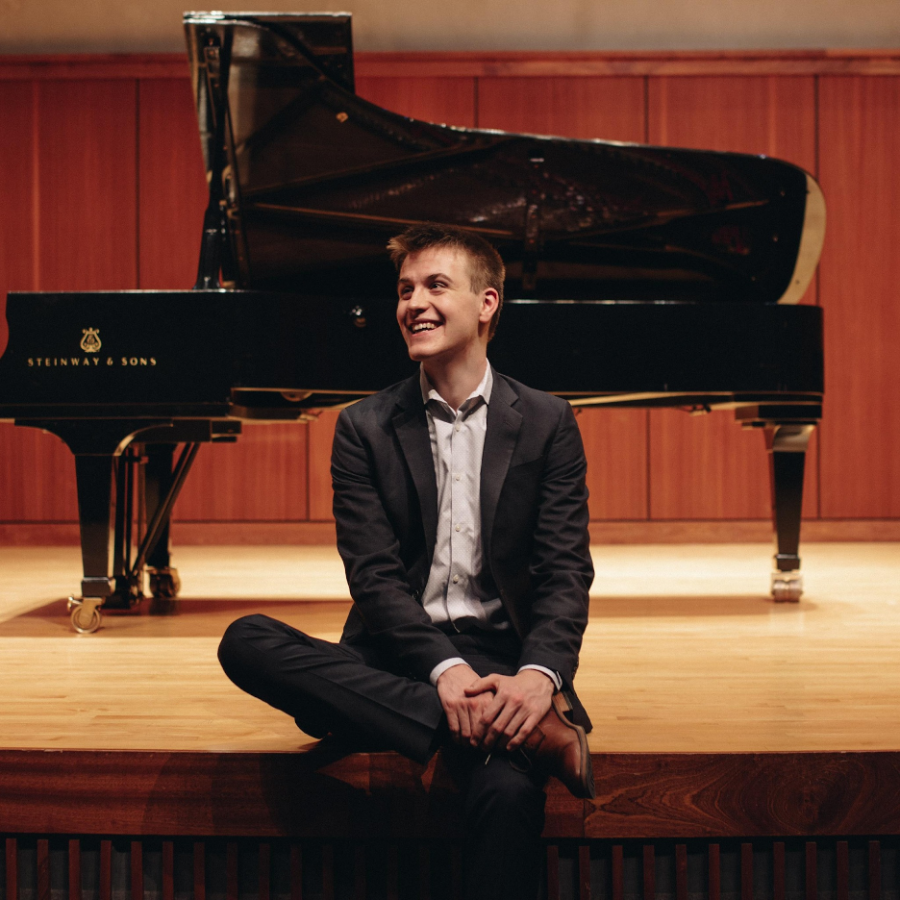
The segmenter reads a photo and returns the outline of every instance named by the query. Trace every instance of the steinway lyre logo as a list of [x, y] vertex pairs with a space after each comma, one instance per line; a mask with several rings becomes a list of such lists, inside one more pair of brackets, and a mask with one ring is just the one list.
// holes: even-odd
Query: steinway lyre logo
[[97, 353], [101, 348], [101, 341], [99, 337], [99, 329], [95, 328], [87, 328], [83, 330], [83, 336], [80, 342], [81, 349], [87, 353]]

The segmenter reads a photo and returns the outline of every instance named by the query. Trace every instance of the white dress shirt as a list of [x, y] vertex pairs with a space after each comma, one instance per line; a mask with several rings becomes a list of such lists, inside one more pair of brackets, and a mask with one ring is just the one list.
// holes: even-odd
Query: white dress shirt
[[[430, 573], [422, 598], [424, 608], [434, 623], [458, 631], [480, 628], [484, 630], [508, 630], [511, 626], [489, 574], [484, 571], [481, 534], [480, 481], [488, 410], [493, 382], [493, 370], [488, 364], [481, 382], [455, 411], [430, 384], [424, 370], [420, 367], [420, 384], [425, 404], [437, 485], [438, 519], [435, 547]], [[439, 663], [430, 674], [430, 683], [435, 684], [442, 673], [452, 666], [466, 663], [462, 658], [450, 658]], [[562, 683], [558, 674], [542, 666], [526, 665], [521, 668], [534, 668], [547, 675], [558, 690]]]

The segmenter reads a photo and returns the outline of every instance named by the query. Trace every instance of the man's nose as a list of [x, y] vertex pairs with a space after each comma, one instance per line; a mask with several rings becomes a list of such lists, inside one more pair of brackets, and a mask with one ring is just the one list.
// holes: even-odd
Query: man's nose
[[415, 286], [408, 296], [408, 307], [413, 310], [420, 310], [426, 308], [428, 299], [428, 294], [425, 286]]

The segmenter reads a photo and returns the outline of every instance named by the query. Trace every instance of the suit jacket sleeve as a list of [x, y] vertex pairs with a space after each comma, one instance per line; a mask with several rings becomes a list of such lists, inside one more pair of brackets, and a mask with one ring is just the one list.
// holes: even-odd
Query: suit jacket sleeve
[[[372, 431], [381, 442], [388, 440], [380, 429], [360, 428], [345, 409], [337, 422], [332, 455], [332, 475], [338, 550], [343, 560], [351, 595], [366, 632], [405, 673], [425, 682], [433, 668], [444, 660], [459, 655], [447, 636], [434, 625], [418, 600], [422, 588], [410, 584], [410, 568], [417, 561], [422, 564], [421, 520], [412, 510], [409, 503], [388, 503], [384, 492], [397, 492], [397, 483], [405, 478], [395, 472], [380, 472], [376, 465], [376, 449], [364, 434]], [[391, 447], [380, 447], [381, 454], [392, 453], [389, 462], [398, 464], [399, 451], [393, 454]], [[416, 504], [414, 490], [407, 493], [412, 504]], [[407, 518], [402, 515], [404, 509], [409, 510]], [[408, 533], [417, 530], [413, 540]]]
[[569, 404], [564, 404], [547, 450], [539, 484], [528, 568], [530, 577], [530, 606], [527, 625], [524, 629], [520, 665], [537, 664], [558, 671], [564, 682], [571, 686], [577, 666], [582, 639], [588, 620], [590, 586], [594, 575], [589, 549], [587, 490], [585, 482], [586, 462], [579, 429]]

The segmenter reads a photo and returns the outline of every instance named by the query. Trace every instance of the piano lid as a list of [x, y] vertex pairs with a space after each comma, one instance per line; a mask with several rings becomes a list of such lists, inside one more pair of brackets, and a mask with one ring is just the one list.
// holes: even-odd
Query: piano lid
[[384, 249], [388, 238], [414, 222], [439, 221], [479, 231], [497, 246], [508, 266], [507, 295], [512, 298], [627, 301], [798, 302], [813, 275], [824, 237], [824, 201], [816, 181], [799, 167], [768, 157], [504, 133], [431, 124], [395, 114], [357, 97], [354, 91], [350, 15], [239, 13], [186, 13], [185, 27], [210, 190], [203, 269], [219, 271], [230, 286], [361, 298], [393, 292], [394, 276]]

